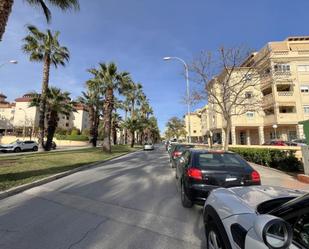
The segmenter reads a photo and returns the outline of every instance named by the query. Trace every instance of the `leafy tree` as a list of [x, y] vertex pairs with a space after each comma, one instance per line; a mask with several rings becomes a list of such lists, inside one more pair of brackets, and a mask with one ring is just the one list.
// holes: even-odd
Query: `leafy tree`
[[[46, 117], [47, 121], [47, 140], [45, 146], [45, 150], [49, 151], [51, 148], [54, 135], [58, 125], [59, 115], [62, 114], [66, 115], [70, 115], [71, 112], [75, 110], [74, 108], [74, 104], [69, 97], [70, 93], [61, 91], [61, 89], [55, 87], [51, 87], [47, 89], [46, 98], [47, 113]], [[39, 94], [36, 94], [31, 103], [30, 106], [40, 106], [42, 99]]]
[[61, 46], [58, 40], [60, 34], [57, 30], [54, 34], [49, 29], [44, 33], [38, 30], [35, 26], [30, 25], [27, 27], [29, 34], [23, 39], [24, 43], [22, 48], [25, 53], [29, 54], [30, 58], [30, 61], [40, 62], [44, 63], [43, 72], [42, 91], [40, 96], [41, 98], [39, 110], [40, 114], [39, 119], [39, 146], [42, 146], [44, 149], [44, 138], [46, 105], [47, 97], [47, 93], [49, 82], [50, 70], [50, 66], [54, 65], [57, 69], [58, 65], [65, 66], [65, 62], [69, 61], [69, 50], [65, 47]]
[[[51, 12], [47, 4], [47, 3], [52, 6], [55, 6], [65, 11], [66, 10], [73, 9], [78, 10], [79, 8], [79, 1], [77, 0], [25, 0], [24, 2], [28, 3], [31, 6], [36, 7], [40, 7], [42, 10], [46, 18], [47, 22], [50, 22], [51, 18]], [[0, 3], [0, 40], [1, 42], [3, 36], [8, 19], [11, 12], [14, 1], [15, 0], [1, 0]]]
[[171, 138], [176, 138], [178, 139], [183, 136], [186, 136], [186, 133], [184, 121], [176, 117], [172, 117], [167, 123], [166, 125], [167, 129], [165, 135], [166, 133], [166, 137]]

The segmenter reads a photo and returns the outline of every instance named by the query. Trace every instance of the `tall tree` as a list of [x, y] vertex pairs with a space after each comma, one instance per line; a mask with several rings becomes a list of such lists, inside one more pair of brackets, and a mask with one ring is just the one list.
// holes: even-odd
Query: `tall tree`
[[[31, 6], [36, 7], [40, 7], [42, 10], [46, 18], [47, 22], [50, 22], [51, 18], [51, 12], [48, 6], [48, 4], [52, 6], [55, 6], [65, 11], [66, 10], [73, 9], [78, 10], [79, 8], [79, 1], [77, 0], [25, 0], [24, 2], [28, 3]], [[15, 0], [0, 0], [0, 41], [1, 41], [11, 12], [14, 1]]]
[[104, 96], [103, 115], [103, 124], [104, 128], [103, 137], [103, 143], [102, 147], [103, 151], [111, 153], [111, 128], [112, 114], [114, 107], [114, 92], [117, 91], [120, 93], [130, 79], [128, 72], [119, 72], [119, 71], [115, 63], [110, 63], [108, 64], [104, 63], [100, 63], [98, 69], [93, 69], [89, 70], [101, 84], [101, 89]]
[[[59, 115], [62, 114], [69, 116], [71, 112], [75, 110], [74, 108], [74, 104], [69, 97], [70, 93], [61, 91], [61, 89], [53, 87], [48, 88], [46, 93], [47, 119], [47, 139], [46, 143], [45, 148], [48, 152], [51, 148], [53, 139], [56, 129], [58, 125]], [[30, 106], [40, 106], [42, 99], [39, 94], [36, 94], [31, 103]]]
[[29, 34], [23, 39], [24, 43], [22, 48], [25, 53], [29, 54], [30, 57], [30, 61], [43, 62], [43, 78], [42, 85], [41, 98], [39, 110], [40, 111], [39, 124], [39, 146], [42, 146], [44, 148], [45, 123], [46, 101], [46, 96], [49, 83], [50, 70], [50, 66], [54, 65], [57, 69], [58, 65], [65, 66], [65, 64], [69, 59], [70, 56], [69, 51], [66, 47], [61, 46], [58, 40], [60, 34], [59, 30], [53, 33], [49, 30], [44, 33], [38, 30], [35, 26], [30, 25], [27, 27]]
[[116, 145], [117, 143], [117, 131], [121, 126], [122, 119], [120, 115], [118, 113], [114, 112], [112, 114], [112, 132], [113, 144]]
[[214, 55], [208, 52], [203, 52], [192, 62], [191, 69], [194, 79], [200, 84], [201, 88], [193, 95], [196, 100], [207, 101], [211, 108], [210, 111], [213, 115], [218, 114], [224, 119], [224, 124], [222, 137], [224, 140], [224, 150], [228, 150], [232, 122], [232, 118], [242, 115], [249, 111], [256, 112], [260, 111], [262, 97], [260, 91], [255, 90], [259, 83], [259, 70], [258, 66], [265, 58], [264, 56], [260, 58], [255, 58], [250, 51], [245, 48], [240, 46], [240, 47], [225, 48], [223, 47], [218, 50], [218, 54]]
[[179, 139], [181, 137], [186, 135], [186, 133], [184, 121], [176, 117], [171, 117], [173, 118], [170, 118], [166, 125], [166, 136], [169, 138], [175, 138]]

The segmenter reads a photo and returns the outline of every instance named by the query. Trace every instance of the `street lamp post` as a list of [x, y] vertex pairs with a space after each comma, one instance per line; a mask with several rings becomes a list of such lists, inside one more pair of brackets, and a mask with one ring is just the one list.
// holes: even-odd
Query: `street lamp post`
[[276, 129], [279, 127], [275, 124], [271, 127], [273, 127], [275, 135], [275, 139], [277, 139], [277, 134]]
[[19, 108], [20, 111], [21, 109], [24, 113], [24, 120], [23, 135], [23, 140], [25, 140], [26, 125], [26, 121], [27, 117], [26, 112], [23, 108]]
[[187, 103], [187, 107], [188, 125], [188, 142], [191, 143], [191, 124], [190, 120], [191, 110], [190, 101], [191, 101], [190, 97], [190, 93], [189, 76], [189, 71], [188, 66], [184, 60], [178, 57], [164, 57], [163, 59], [167, 61], [168, 60], [172, 60], [174, 59], [179, 61], [184, 64], [185, 69], [186, 87]]

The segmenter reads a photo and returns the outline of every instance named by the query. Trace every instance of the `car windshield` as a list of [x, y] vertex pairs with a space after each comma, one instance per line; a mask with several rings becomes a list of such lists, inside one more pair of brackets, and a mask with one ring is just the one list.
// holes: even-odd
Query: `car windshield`
[[242, 158], [235, 154], [221, 153], [199, 153], [197, 157], [197, 165], [201, 168], [205, 168], [214, 167], [219, 169], [223, 167], [236, 167], [243, 168], [247, 166], [247, 164]]
[[13, 144], [20, 143], [20, 141], [16, 140], [8, 144], [12, 144], [11, 145]]

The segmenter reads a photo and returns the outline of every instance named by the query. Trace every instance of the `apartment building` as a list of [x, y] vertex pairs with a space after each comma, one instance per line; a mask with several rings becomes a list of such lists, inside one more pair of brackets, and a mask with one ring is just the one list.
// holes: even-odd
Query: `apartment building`
[[189, 119], [190, 121], [191, 137], [191, 141], [194, 142], [201, 142], [203, 141], [202, 132], [201, 112], [201, 109], [199, 109], [194, 112], [191, 112], [190, 115], [185, 115], [185, 128], [187, 135], [187, 139], [188, 141], [189, 129]]
[[[33, 130], [38, 127], [39, 121], [39, 107], [31, 107], [29, 106], [33, 96], [29, 93], [15, 99], [15, 103], [10, 103], [6, 101], [6, 97], [4, 94], [0, 94], [0, 134], [9, 131], [13, 131], [14, 128], [24, 128], [28, 131], [29, 130]], [[75, 127], [82, 131], [90, 126], [89, 121], [89, 117], [88, 112], [85, 106], [81, 104], [75, 105], [76, 111], [71, 113], [68, 115], [59, 114], [58, 127], [64, 129], [71, 129]]]
[[[262, 101], [259, 108], [236, 117], [233, 116], [230, 140], [231, 144], [262, 144], [276, 137], [285, 140], [291, 140], [297, 138], [304, 138], [303, 125], [298, 123], [309, 119], [309, 36], [302, 36], [298, 37], [289, 37], [283, 41], [275, 42], [270, 42], [262, 49], [258, 52], [254, 53], [243, 63], [242, 67], [249, 67], [253, 63], [257, 64], [259, 79], [255, 88], [250, 91], [258, 91], [261, 93]], [[224, 136], [224, 128], [226, 124], [222, 116], [215, 111], [216, 106], [208, 105], [207, 111], [208, 123], [204, 124], [207, 128], [202, 128], [204, 136], [208, 131], [212, 136], [214, 140], [222, 140]], [[247, 94], [246, 90], [243, 94]]]

